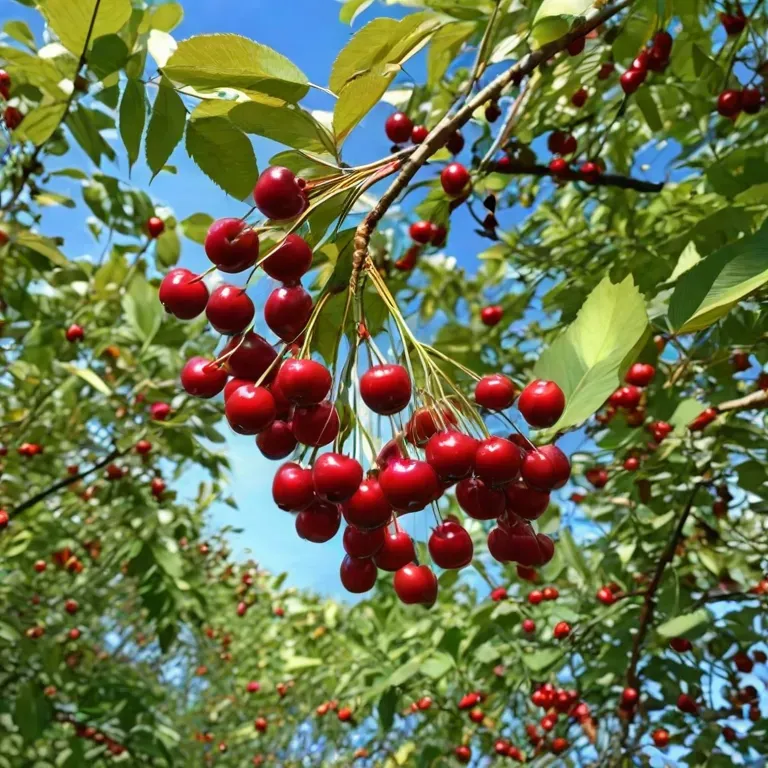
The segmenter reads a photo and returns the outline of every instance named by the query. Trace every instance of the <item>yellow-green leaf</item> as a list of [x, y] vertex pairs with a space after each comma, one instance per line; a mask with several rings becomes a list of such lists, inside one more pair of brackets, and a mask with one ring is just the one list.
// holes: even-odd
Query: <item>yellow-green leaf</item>
[[65, 101], [52, 104], [41, 106], [34, 109], [26, 116], [18, 131], [27, 140], [37, 145], [44, 144], [52, 135], [61, 122], [65, 114], [67, 106]]
[[[78, 57], [84, 52], [86, 40], [97, 6], [97, 0], [46, 0], [41, 9], [47, 20], [49, 25], [67, 49]], [[130, 0], [100, 0], [90, 39], [90, 44], [100, 36], [118, 32], [128, 21], [132, 12]]]
[[334, 108], [333, 126], [337, 144], [340, 146], [348, 135], [366, 114], [376, 105], [387, 90], [395, 76], [397, 70], [384, 71], [380, 69], [368, 73], [357, 78], [348, 83], [342, 90]]
[[106, 383], [96, 373], [89, 369], [79, 368], [71, 364], [64, 364], [63, 367], [71, 374], [79, 377], [96, 390], [109, 397], [113, 393]]
[[459, 52], [462, 46], [477, 29], [477, 25], [472, 22], [454, 22], [444, 26], [435, 33], [431, 40], [427, 57], [427, 83], [430, 88], [434, 88], [440, 82], [451, 63]]
[[173, 151], [183, 136], [186, 119], [186, 109], [180, 97], [167, 81], [163, 80], [160, 85], [153, 107], [146, 140], [146, 153], [147, 163], [155, 176], [163, 168]]

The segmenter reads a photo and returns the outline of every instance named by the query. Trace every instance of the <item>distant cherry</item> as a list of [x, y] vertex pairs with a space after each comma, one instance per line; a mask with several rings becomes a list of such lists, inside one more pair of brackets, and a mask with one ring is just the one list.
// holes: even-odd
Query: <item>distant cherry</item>
[[503, 308], [498, 305], [485, 307], [481, 310], [480, 317], [484, 325], [492, 327], [498, 324], [503, 319]]
[[147, 221], [147, 230], [150, 238], [155, 239], [159, 237], [165, 230], [165, 224], [163, 220], [158, 217], [154, 216]]
[[653, 365], [646, 363], [635, 363], [630, 367], [625, 376], [626, 383], [640, 387], [645, 387], [649, 385], [655, 376], [656, 370]]
[[71, 324], [67, 329], [65, 333], [66, 340], [71, 343], [75, 343], [83, 340], [85, 333], [83, 329], [80, 325], [76, 324]]
[[409, 231], [409, 235], [414, 242], [421, 244], [429, 244], [434, 236], [435, 225], [428, 221], [421, 220], [411, 224]]

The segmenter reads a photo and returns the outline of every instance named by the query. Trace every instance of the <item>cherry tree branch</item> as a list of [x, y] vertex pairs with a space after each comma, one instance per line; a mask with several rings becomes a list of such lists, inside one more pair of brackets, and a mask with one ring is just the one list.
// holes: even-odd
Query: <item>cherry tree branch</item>
[[758, 390], [747, 395], [737, 399], [723, 402], [716, 406], [717, 412], [724, 412], [736, 410], [743, 410], [753, 408], [758, 408], [768, 406], [768, 390]]
[[632, 4], [633, 0], [618, 0], [618, 2], [591, 11], [585, 15], [584, 21], [560, 38], [524, 56], [512, 67], [497, 77], [453, 114], [448, 114], [441, 119], [425, 140], [403, 164], [397, 177], [356, 229], [350, 289], [353, 293], [357, 291], [359, 274], [367, 260], [370, 238], [378, 223], [418, 171], [436, 151], [444, 145], [452, 133], [470, 120], [475, 110], [489, 101], [498, 99], [506, 87], [533, 72], [538, 66], [566, 48], [572, 41], [583, 36]]

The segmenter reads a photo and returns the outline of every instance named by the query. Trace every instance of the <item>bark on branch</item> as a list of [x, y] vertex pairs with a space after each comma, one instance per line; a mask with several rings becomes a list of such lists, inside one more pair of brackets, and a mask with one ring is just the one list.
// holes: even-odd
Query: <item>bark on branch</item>
[[725, 412], [735, 410], [742, 410], [754, 408], [759, 408], [768, 406], [768, 390], [758, 390], [740, 398], [723, 402], [716, 406], [717, 412]]

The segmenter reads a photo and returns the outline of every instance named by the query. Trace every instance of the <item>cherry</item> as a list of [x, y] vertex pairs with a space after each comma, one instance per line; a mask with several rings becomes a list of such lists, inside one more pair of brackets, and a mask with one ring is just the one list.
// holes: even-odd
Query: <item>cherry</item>
[[374, 557], [375, 563], [379, 569], [391, 572], [396, 572], [413, 561], [416, 556], [413, 541], [409, 535], [403, 530], [397, 530], [391, 533], [387, 531], [381, 548]]
[[260, 689], [260, 684], [256, 681], [248, 681], [246, 688], [247, 693], [257, 693]]
[[630, 95], [637, 91], [645, 80], [647, 75], [645, 70], [642, 69], [632, 68], [623, 73], [620, 77], [620, 84], [625, 94]]
[[535, 564], [542, 565], [547, 564], [553, 558], [555, 549], [553, 541], [546, 534], [540, 533], [535, 534], [538, 547], [538, 555], [539, 561]]
[[332, 385], [331, 375], [327, 368], [320, 363], [310, 359], [292, 359], [283, 363], [276, 377], [275, 382], [287, 400], [296, 405], [305, 406], [317, 404], [324, 400], [329, 393]]
[[260, 212], [268, 218], [276, 221], [292, 219], [304, 212], [308, 204], [304, 189], [292, 171], [287, 168], [279, 166], [272, 166], [262, 173], [256, 183], [253, 194], [256, 205]]
[[538, 428], [550, 427], [555, 424], [562, 414], [565, 408], [565, 395], [559, 386], [553, 381], [537, 379], [527, 385], [523, 390], [518, 400], [518, 408], [525, 419], [531, 426]]
[[367, 558], [372, 557], [382, 549], [387, 533], [385, 528], [381, 527], [374, 529], [364, 530], [348, 524], [343, 535], [343, 546], [346, 553], [353, 558]]
[[435, 434], [428, 442], [425, 449], [426, 460], [433, 468], [442, 481], [453, 482], [468, 476], [474, 468], [477, 442], [474, 438], [456, 431], [451, 430]]
[[342, 722], [349, 722], [352, 718], [352, 710], [348, 707], [343, 707], [338, 710], [337, 714], [337, 718]]
[[717, 101], [717, 110], [720, 115], [732, 119], [734, 119], [742, 109], [742, 95], [741, 91], [731, 89], [727, 89], [719, 94]]
[[469, 516], [478, 520], [486, 520], [495, 519], [503, 514], [506, 506], [506, 500], [503, 491], [489, 486], [483, 480], [474, 477], [461, 480], [456, 487], [456, 495], [457, 501], [464, 512]]
[[36, 560], [33, 566], [35, 572], [40, 573], [44, 572], [47, 567], [47, 563], [43, 560]]
[[741, 372], [748, 370], [752, 366], [749, 357], [749, 353], [742, 351], [735, 351], [731, 357], [731, 365], [734, 371]]
[[188, 320], [198, 316], [203, 312], [208, 301], [208, 290], [202, 280], [197, 280], [197, 276], [185, 268], [178, 268], [172, 270], [165, 275], [160, 285], [159, 292], [159, 299], [165, 310], [179, 319]]
[[277, 506], [284, 511], [298, 512], [307, 508], [315, 499], [315, 494], [311, 470], [304, 468], [293, 462], [288, 462], [279, 468], [274, 477], [272, 487], [273, 498]]
[[424, 461], [402, 458], [391, 461], [381, 472], [379, 476], [379, 482], [385, 497], [392, 508], [401, 513], [414, 512], [422, 509], [441, 495], [442, 490], [437, 473], [430, 464]]
[[285, 342], [290, 343], [296, 340], [304, 330], [311, 315], [313, 306], [311, 295], [299, 284], [289, 286], [283, 285], [273, 290], [266, 302], [264, 308], [264, 315], [266, 323], [273, 332]]
[[572, 41], [568, 44], [567, 49], [568, 53], [572, 56], [576, 56], [583, 52], [586, 42], [586, 35], [581, 35], [583, 36], [578, 37]]
[[166, 488], [166, 483], [160, 478], [156, 477], [151, 480], [150, 484], [150, 488], [151, 492], [156, 498], [160, 498], [163, 494]]
[[653, 365], [646, 363], [635, 363], [630, 367], [625, 376], [625, 383], [639, 387], [643, 387], [648, 386], [655, 376], [656, 370]]
[[475, 473], [477, 477], [487, 484], [494, 486], [504, 485], [516, 479], [520, 471], [522, 460], [522, 455], [519, 447], [509, 440], [499, 437], [490, 437], [478, 443], [475, 458]]
[[458, 569], [466, 566], [471, 562], [473, 554], [473, 544], [469, 533], [458, 523], [447, 520], [435, 527], [427, 542], [430, 555], [435, 564], [442, 568], [449, 569]]
[[627, 385], [619, 388], [609, 397], [609, 403], [615, 407], [630, 410], [637, 408], [642, 398], [642, 392], [640, 388], [634, 385]]
[[606, 587], [603, 587], [598, 590], [596, 597], [597, 596], [598, 601], [605, 605], [610, 605], [614, 603], [616, 599], [612, 591]]
[[506, 588], [502, 587], [497, 587], [492, 590], [490, 594], [491, 600], [495, 602], [499, 602], [507, 599], [508, 595]]
[[[141, 455], [145, 455], [151, 452], [152, 448], [152, 443], [146, 440], [142, 439], [135, 444], [134, 448], [137, 453]], [[77, 475], [77, 472], [73, 473]]]
[[609, 78], [611, 74], [615, 71], [615, 64], [609, 61], [601, 64], [601, 66], [598, 72], [598, 80], [605, 80]]
[[426, 565], [407, 564], [396, 571], [394, 578], [394, 590], [401, 602], [408, 604], [422, 604], [430, 608], [437, 600], [438, 584], [434, 572]]
[[484, 307], [481, 311], [480, 315], [482, 323], [487, 326], [492, 327], [498, 324], [502, 320], [504, 311], [502, 307], [498, 305]]
[[69, 630], [68, 635], [69, 640], [74, 641], [78, 640], [81, 635], [81, 630], [75, 627]]
[[477, 724], [482, 723], [485, 716], [482, 710], [478, 708], [469, 711], [469, 719], [473, 722]]
[[347, 523], [356, 527], [364, 529], [373, 529], [386, 525], [392, 517], [392, 509], [386, 499], [377, 478], [369, 478], [362, 481], [352, 497], [347, 501], [342, 510]]
[[454, 750], [454, 754], [458, 761], [464, 764], [470, 763], [472, 755], [471, 748], [465, 745], [459, 745]]
[[359, 594], [369, 591], [375, 584], [377, 577], [377, 569], [375, 563], [370, 559], [366, 558], [362, 559], [357, 559], [345, 554], [340, 567], [340, 580], [345, 589], [350, 593]]
[[326, 453], [317, 458], [313, 466], [312, 475], [316, 494], [321, 498], [336, 503], [344, 502], [351, 498], [357, 490], [363, 478], [363, 470], [358, 461], [353, 458], [336, 453]]
[[297, 441], [293, 434], [291, 424], [287, 422], [276, 419], [266, 428], [259, 433], [256, 438], [256, 444], [262, 454], [267, 458], [271, 460], [279, 460], [287, 457], [294, 451], [297, 445]]
[[223, 392], [223, 396], [225, 403], [234, 391], [238, 388], [243, 385], [251, 382], [245, 379], [234, 378], [230, 378], [224, 388]]
[[482, 407], [492, 410], [503, 410], [511, 406], [515, 399], [517, 392], [514, 383], [506, 376], [497, 373], [484, 376], [477, 383], [475, 387], [475, 401]]
[[266, 732], [268, 725], [266, 718], [262, 717], [257, 717], [254, 722], [254, 728], [258, 731], [262, 733]]
[[599, 165], [595, 162], [591, 161], [587, 161], [580, 166], [579, 171], [586, 182], [591, 184], [595, 184], [599, 181], [602, 171]]
[[598, 467], [594, 467], [589, 469], [584, 473], [587, 480], [594, 488], [599, 489], [603, 488], [608, 483], [609, 477], [607, 472], [605, 469]]
[[68, 614], [73, 615], [77, 613], [79, 609], [79, 605], [77, 601], [73, 599], [67, 599], [64, 605], [64, 609]]
[[688, 429], [691, 431], [699, 431], [703, 429], [717, 418], [718, 412], [716, 408], [712, 407], [709, 407], [705, 409], [695, 418], [688, 424]]
[[417, 145], [422, 143], [427, 138], [429, 134], [429, 130], [426, 126], [422, 125], [415, 125], [412, 130], [411, 135], [411, 140], [413, 144]]
[[524, 458], [521, 471], [523, 480], [529, 487], [543, 491], [549, 491], [563, 487], [570, 477], [570, 464], [564, 453], [554, 445], [546, 445], [529, 452]]
[[412, 224], [409, 229], [409, 235], [414, 242], [425, 245], [430, 243], [434, 235], [435, 229], [435, 225], [427, 221], [419, 221]]
[[654, 421], [649, 424], [647, 428], [654, 440], [658, 443], [662, 442], [670, 432], [672, 432], [672, 426], [666, 422], [660, 421]]
[[530, 488], [522, 483], [514, 483], [506, 486], [505, 490], [506, 496], [506, 509], [520, 517], [527, 520], [536, 520], [545, 512], [549, 504], [550, 496], [548, 492]]
[[253, 266], [259, 257], [259, 241], [258, 234], [241, 219], [231, 218], [223, 218], [213, 222], [207, 233], [204, 244], [206, 254], [211, 262], [221, 271], [227, 273], [238, 273]]
[[16, 108], [12, 106], [7, 106], [3, 114], [3, 118], [7, 128], [11, 131], [15, 130], [22, 122], [25, 116]]
[[80, 325], [76, 324], [71, 324], [67, 329], [65, 333], [66, 340], [71, 343], [75, 343], [83, 340], [85, 335], [84, 330]]
[[752, 672], [754, 665], [754, 663], [746, 653], [739, 651], [733, 657], [733, 663], [740, 672], [748, 674]]
[[[232, 376], [249, 381], [257, 381], [263, 376], [274, 362], [277, 356], [275, 351], [262, 336], [250, 331], [243, 335], [233, 337], [222, 350], [222, 355]], [[272, 377], [268, 375], [265, 379], [269, 380]]]
[[[527, 523], [520, 521], [511, 522], [501, 516], [497, 533], [492, 532], [494, 540], [491, 555], [503, 562], [514, 561], [527, 566], [540, 565], [546, 563], [552, 556], [554, 549], [549, 539], [542, 534], [536, 535]], [[489, 550], [491, 550], [491, 537], [489, 533]]]
[[245, 435], [255, 435], [270, 426], [276, 417], [276, 408], [274, 399], [269, 391], [265, 387], [247, 383], [233, 391], [225, 403], [225, 414], [228, 422], [235, 432]]
[[669, 60], [668, 56], [655, 47], [650, 50], [647, 63], [648, 70], [655, 72], [663, 72], [666, 68], [668, 66]]
[[184, 366], [181, 373], [181, 385], [187, 393], [196, 397], [208, 399], [220, 393], [223, 389], [227, 381], [227, 374], [225, 369], [214, 362], [202, 357], [192, 357]]
[[406, 272], [410, 271], [415, 267], [423, 247], [419, 245], [412, 245], [405, 253], [402, 257], [395, 261], [394, 266], [397, 270]]
[[696, 715], [698, 712], [698, 705], [688, 694], [681, 693], [678, 698], [676, 703], [679, 710], [685, 713]]
[[227, 335], [239, 334], [246, 329], [253, 319], [255, 314], [255, 309], [252, 301], [248, 296], [244, 289], [228, 284], [222, 284], [213, 291], [206, 305], [206, 316], [213, 327], [217, 332]]
[[562, 158], [556, 158], [551, 160], [548, 167], [554, 176], [566, 176], [570, 170], [570, 167], [567, 161]]
[[640, 465], [640, 460], [636, 457], [629, 457], [624, 461], [623, 466], [625, 470], [633, 472], [637, 470]]
[[411, 138], [414, 127], [413, 123], [409, 117], [403, 112], [395, 112], [386, 119], [385, 126], [385, 133], [389, 140], [396, 144], [405, 144]]
[[158, 217], [154, 216], [147, 221], [147, 230], [150, 238], [155, 239], [162, 235], [165, 230], [165, 224], [163, 220]]
[[338, 505], [320, 500], [316, 500], [298, 514], [295, 521], [296, 532], [301, 538], [314, 543], [325, 543], [334, 537], [340, 526], [341, 516]]
[[680, 653], [687, 652], [692, 650], [692, 645], [691, 641], [686, 638], [682, 637], [675, 637], [670, 639], [669, 644], [672, 649]]
[[756, 88], [752, 87], [748, 87], [742, 90], [742, 108], [745, 113], [750, 114], [756, 114], [759, 112], [762, 105], [762, 97], [761, 92]]
[[340, 422], [338, 414], [333, 404], [326, 400], [316, 405], [295, 408], [292, 423], [294, 435], [298, 441], [304, 445], [319, 447], [329, 444], [335, 439], [339, 431]]
[[0, 96], [7, 100], [10, 98], [10, 93], [11, 85], [12, 81], [10, 75], [4, 70], [0, 69]]
[[620, 702], [620, 706], [625, 709], [633, 709], [636, 705], [639, 699], [639, 693], [636, 688], [629, 687], [625, 687], [622, 692]]
[[568, 134], [560, 130], [554, 130], [548, 137], [547, 142], [547, 146], [550, 152], [554, 154], [570, 154], [564, 151], [566, 139], [570, 138]]
[[285, 284], [293, 284], [298, 282], [311, 266], [313, 257], [311, 249], [304, 239], [295, 234], [289, 234], [261, 265], [267, 275]]
[[441, 429], [457, 424], [457, 418], [453, 411], [445, 406], [439, 409], [432, 407], [424, 407], [416, 409], [406, 424], [405, 429], [405, 437], [409, 442], [418, 446], [423, 446]]
[[[294, 406], [286, 397], [282, 387], [276, 379], [269, 384], [269, 388], [275, 401], [277, 412], [277, 418], [286, 421], [290, 420], [293, 413]], [[226, 398], [226, 387], [225, 389], [225, 400]]]
[[412, 391], [410, 378], [407, 371], [403, 366], [392, 364], [380, 364], [372, 367], [365, 372], [360, 380], [360, 393], [367, 406], [376, 413], [383, 415], [391, 415], [397, 413], [405, 408], [410, 400]]
[[481, 696], [475, 692], [464, 694], [458, 704], [458, 709], [463, 711], [474, 708], [481, 700]]
[[522, 629], [525, 633], [530, 634], [534, 633], [536, 628], [535, 623], [532, 619], [525, 619], [522, 623]]
[[583, 107], [588, 97], [588, 92], [586, 88], [582, 87], [572, 94], [571, 98], [571, 102], [574, 107], [579, 108]]
[[453, 162], [444, 168], [440, 177], [442, 187], [446, 194], [451, 197], [459, 197], [464, 193], [471, 180], [470, 175], [466, 168], [459, 163]]
[[746, 28], [747, 20], [742, 10], [739, 10], [737, 14], [723, 13], [720, 14], [720, 20], [728, 36], [733, 36], [738, 35]]
[[553, 632], [554, 638], [558, 640], [566, 638], [570, 634], [571, 630], [570, 625], [566, 622], [558, 622], [555, 626]]

